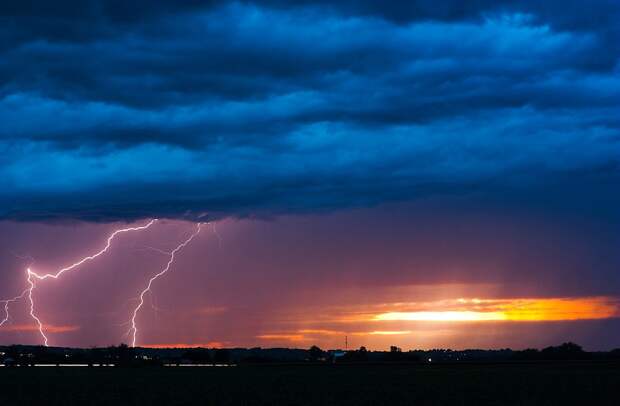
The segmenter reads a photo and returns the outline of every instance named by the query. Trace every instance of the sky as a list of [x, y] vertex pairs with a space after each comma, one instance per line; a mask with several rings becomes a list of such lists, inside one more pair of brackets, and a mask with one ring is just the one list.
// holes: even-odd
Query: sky
[[[0, 305], [0, 343], [43, 343], [36, 316], [51, 345], [98, 346], [130, 342], [135, 332], [137, 345], [343, 347], [389, 348], [527, 348], [574, 341], [593, 351], [620, 347], [620, 4], [616, 0], [522, 1], [299, 1], [173, 1], [31, 0], [0, 3]], [[38, 279], [34, 275], [52, 274], [102, 250], [114, 230], [148, 225], [151, 219], [159, 219], [147, 228], [117, 234], [104, 252], [55, 278]], [[131, 319], [150, 278], [167, 269], [143, 296], [132, 332]], [[198, 231], [198, 235], [171, 256], [172, 251]]]

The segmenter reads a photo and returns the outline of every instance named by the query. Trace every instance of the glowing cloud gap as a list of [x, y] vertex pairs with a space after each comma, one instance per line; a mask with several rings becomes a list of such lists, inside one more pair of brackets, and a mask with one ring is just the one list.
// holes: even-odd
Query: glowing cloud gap
[[142, 226], [119, 229], [113, 232], [108, 238], [106, 244], [103, 249], [92, 255], [87, 256], [76, 262], [66, 267], [61, 269], [54, 273], [38, 274], [29, 268], [27, 270], [27, 282], [30, 287], [26, 290], [30, 306], [30, 316], [37, 324], [39, 333], [43, 339], [45, 346], [48, 346], [48, 338], [44, 331], [44, 326], [42, 322], [36, 314], [33, 293], [35, 286], [35, 280], [44, 280], [50, 278], [57, 279], [64, 273], [74, 269], [98, 257], [107, 252], [116, 236], [123, 233], [144, 230], [152, 226], [158, 219], [152, 219], [146, 224]]
[[464, 311], [421, 311], [419, 312], [390, 312], [377, 315], [373, 320], [382, 321], [494, 321], [507, 320], [507, 316], [501, 312], [486, 312]]
[[138, 330], [136, 322], [136, 318], [138, 313], [144, 304], [144, 297], [151, 289], [153, 282], [164, 274], [168, 272], [175, 259], [175, 254], [186, 246], [200, 233], [203, 223], [198, 223], [196, 227], [196, 231], [186, 240], [175, 248], [174, 250], [170, 252], [170, 257], [165, 267], [159, 272], [150, 278], [146, 288], [141, 291], [138, 305], [134, 309], [132, 315], [130, 332], [132, 335], [132, 347], [136, 347], [136, 341]]
[[495, 321], [524, 322], [590, 320], [613, 318], [620, 316], [620, 305], [614, 297], [582, 297], [580, 298], [518, 298], [496, 299], [459, 299], [455, 301], [441, 301], [427, 304], [424, 306], [443, 310], [428, 310], [406, 311], [399, 310], [377, 314], [370, 320], [375, 321], [415, 321], [448, 322]]

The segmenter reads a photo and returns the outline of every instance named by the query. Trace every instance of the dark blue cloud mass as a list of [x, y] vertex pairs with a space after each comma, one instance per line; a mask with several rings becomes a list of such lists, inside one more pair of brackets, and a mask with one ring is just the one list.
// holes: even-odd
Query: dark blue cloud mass
[[345, 1], [339, 2], [227, 1], [30, 1], [0, 3], [0, 152], [0, 218], [23, 220], [74, 219], [96, 221], [129, 220], [149, 216], [183, 218], [279, 214], [353, 207], [446, 194], [473, 194], [487, 201], [509, 200], [521, 204], [555, 209], [585, 207], [594, 212], [618, 214], [620, 170], [620, 5], [616, 0], [584, 1]]

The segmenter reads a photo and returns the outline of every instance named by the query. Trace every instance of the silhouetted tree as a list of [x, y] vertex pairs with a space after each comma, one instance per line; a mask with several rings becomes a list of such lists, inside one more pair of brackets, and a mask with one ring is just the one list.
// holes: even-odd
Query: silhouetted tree
[[342, 362], [364, 362], [368, 361], [368, 351], [365, 346], [361, 346], [358, 350], [353, 351], [349, 351], [337, 361]]
[[308, 351], [309, 360], [312, 361], [316, 361], [323, 357], [324, 355], [324, 351], [320, 348], [317, 346], [313, 345]]
[[215, 363], [229, 363], [230, 361], [230, 351], [225, 349], [216, 349], [213, 358]]
[[135, 354], [135, 350], [124, 343], [123, 343], [116, 347], [109, 347], [110, 354], [116, 366], [131, 366], [136, 364]]
[[583, 350], [581, 346], [571, 342], [568, 342], [556, 347], [551, 346], [546, 348], [541, 351], [541, 356], [546, 359], [559, 359], [563, 360], [572, 359], [584, 359], [587, 355]]
[[188, 350], [181, 356], [193, 363], [207, 363], [211, 362], [211, 358], [210, 351], [204, 348], [193, 348]]
[[513, 355], [513, 359], [518, 360], [536, 360], [541, 358], [541, 354], [540, 353], [537, 349], [530, 348], [520, 351], [516, 351]]

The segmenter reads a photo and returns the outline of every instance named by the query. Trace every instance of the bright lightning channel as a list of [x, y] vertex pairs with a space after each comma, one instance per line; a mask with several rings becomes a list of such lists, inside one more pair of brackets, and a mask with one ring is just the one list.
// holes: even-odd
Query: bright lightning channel
[[130, 332], [132, 336], [132, 347], [135, 347], [137, 338], [138, 330], [136, 320], [138, 313], [144, 304], [144, 298], [146, 294], [150, 292], [153, 283], [157, 279], [169, 271], [175, 259], [176, 253], [185, 247], [200, 233], [203, 223], [198, 223], [195, 232], [187, 239], [170, 252], [170, 257], [165, 267], [159, 272], [149, 279], [147, 286], [141, 291], [138, 304], [134, 309], [132, 313]]
[[0, 300], [0, 303], [4, 303], [5, 316], [3, 320], [1, 321], [0, 322], [0, 327], [6, 323], [10, 318], [9, 307], [10, 303], [16, 302], [17, 301], [23, 298], [28, 293], [29, 289], [25, 289], [21, 294], [15, 297], [10, 299]]
[[[57, 279], [66, 272], [73, 270], [86, 263], [97, 258], [107, 252], [115, 238], [120, 234], [128, 232], [145, 230], [153, 225], [158, 219], [153, 219], [144, 225], [136, 227], [131, 227], [115, 230], [108, 238], [104, 247], [99, 251], [94, 254], [85, 257], [76, 262], [53, 273], [38, 274], [28, 267], [26, 271], [28, 287], [20, 295], [10, 299], [0, 300], [0, 303], [4, 303], [5, 317], [0, 323], [0, 327], [10, 319], [9, 308], [10, 304], [26, 297], [28, 298], [29, 305], [30, 309], [29, 314], [36, 324], [43, 341], [44, 346], [49, 346], [49, 341], [45, 331], [45, 327], [35, 310], [35, 302], [33, 294], [36, 286], [36, 282], [48, 279]], [[139, 303], [133, 311], [131, 321], [132, 344], [135, 348], [138, 331], [136, 320], [138, 314], [144, 303], [145, 294], [150, 292], [153, 282], [160, 277], [169, 271], [175, 259], [175, 254], [186, 246], [200, 233], [203, 223], [198, 223], [195, 232], [190, 235], [191, 236], [172, 251], [168, 252], [150, 247], [149, 248], [170, 256], [170, 259], [164, 268], [150, 279], [145, 289], [141, 292]], [[212, 225], [214, 233], [220, 238], [215, 228], [214, 224], [210, 223]]]
[[143, 226], [123, 228], [114, 231], [108, 238], [105, 246], [99, 251], [94, 254], [87, 256], [76, 262], [53, 273], [38, 274], [29, 268], [26, 271], [28, 287], [21, 295], [11, 299], [0, 301], [5, 303], [5, 309], [6, 315], [0, 326], [8, 320], [9, 316], [8, 308], [9, 304], [18, 300], [26, 296], [28, 299], [30, 307], [30, 315], [37, 325], [39, 333], [43, 339], [44, 345], [48, 347], [48, 338], [45, 333], [44, 324], [35, 312], [35, 303], [33, 293], [36, 286], [35, 284], [36, 280], [57, 279], [63, 274], [76, 268], [85, 263], [95, 259], [103, 254], [107, 252], [116, 236], [123, 233], [144, 230], [152, 226], [158, 219], [152, 219]]

